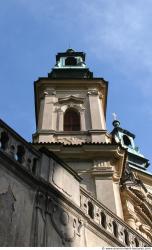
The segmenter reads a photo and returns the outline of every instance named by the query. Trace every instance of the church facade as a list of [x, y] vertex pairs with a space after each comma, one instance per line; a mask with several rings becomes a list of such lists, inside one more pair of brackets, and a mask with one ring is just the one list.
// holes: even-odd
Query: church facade
[[113, 130], [110, 134], [106, 128], [106, 107], [108, 91], [108, 82], [101, 78], [96, 78], [86, 65], [84, 52], [76, 52], [72, 49], [68, 49], [65, 53], [57, 53], [55, 65], [47, 77], [41, 77], [34, 83], [35, 99], [36, 131], [33, 135], [32, 143], [27, 142], [0, 119], [0, 242], [0, 246], [73, 246], [90, 247], [94, 246], [107, 247], [144, 247], [152, 245], [152, 217], [151, 213], [152, 205], [152, 174], [147, 171], [149, 164], [148, 160], [141, 154], [135, 143], [135, 135], [120, 126], [120, 122], [115, 118], [113, 122]]

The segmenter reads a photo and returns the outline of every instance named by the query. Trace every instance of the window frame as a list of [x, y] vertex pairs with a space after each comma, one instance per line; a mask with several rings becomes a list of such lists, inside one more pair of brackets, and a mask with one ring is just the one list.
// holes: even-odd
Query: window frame
[[[81, 129], [81, 121], [80, 112], [76, 109], [71, 107], [65, 110], [67, 111], [64, 112], [63, 123], [63, 130], [66, 131], [72, 132], [73, 131], [80, 131]], [[77, 123], [75, 124], [74, 125], [74, 121], [76, 121], [77, 119]], [[68, 119], [70, 119], [69, 123], [68, 120]], [[73, 118], [72, 116], [73, 114]]]

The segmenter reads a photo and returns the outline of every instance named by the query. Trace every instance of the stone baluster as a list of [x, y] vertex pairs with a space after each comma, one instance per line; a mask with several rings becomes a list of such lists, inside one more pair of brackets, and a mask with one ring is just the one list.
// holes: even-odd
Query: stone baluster
[[109, 213], [107, 214], [106, 210], [101, 207], [103, 206], [100, 206], [94, 202], [94, 200], [90, 197], [86, 195], [81, 194], [81, 209], [85, 212], [83, 213], [88, 214], [89, 217], [97, 223], [103, 228], [116, 238], [126, 246], [129, 247], [145, 247], [147, 246], [145, 242], [137, 236], [130, 231], [129, 228], [126, 227], [118, 221], [117, 222], [117, 218], [115, 218], [111, 215]]
[[88, 214], [88, 204], [87, 206], [88, 202], [88, 199], [83, 195], [81, 195], [81, 207], [85, 214]]
[[98, 224], [100, 224], [100, 215], [101, 211], [96, 205], [95, 208], [94, 221]]
[[133, 234], [129, 233], [129, 239], [130, 243], [129, 246], [132, 247], [136, 247], [135, 240], [135, 238]]
[[124, 227], [122, 225], [118, 224], [118, 239], [119, 241], [124, 243]]
[[112, 223], [112, 219], [108, 214], [106, 217], [107, 225], [107, 227], [106, 228], [109, 233], [113, 234], [113, 228]]

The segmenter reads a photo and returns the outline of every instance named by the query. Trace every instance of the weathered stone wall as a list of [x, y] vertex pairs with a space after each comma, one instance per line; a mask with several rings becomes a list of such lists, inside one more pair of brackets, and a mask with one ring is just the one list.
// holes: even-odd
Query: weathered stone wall
[[122, 220], [95, 198], [80, 186], [80, 178], [75, 171], [59, 158], [45, 148], [36, 149], [8, 127], [7, 125], [0, 121], [0, 246], [76, 246], [126, 246], [148, 246], [151, 244], [145, 238], [141, 236], [134, 230], [127, 226], [125, 222]]
[[5, 167], [5, 164], [0, 163], [0, 246], [30, 246], [31, 228], [31, 224], [33, 212], [35, 192], [34, 188], [16, 175], [15, 175]]

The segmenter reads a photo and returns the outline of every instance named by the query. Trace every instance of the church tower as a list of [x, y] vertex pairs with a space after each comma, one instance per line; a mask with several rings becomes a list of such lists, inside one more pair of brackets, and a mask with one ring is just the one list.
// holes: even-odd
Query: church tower
[[[103, 78], [96, 78], [86, 65], [84, 52], [76, 52], [72, 49], [68, 49], [66, 52], [57, 54], [56, 59], [56, 63], [51, 72], [49, 73], [47, 78], [39, 78], [35, 83], [35, 99], [36, 121], [37, 128], [36, 132], [33, 136], [33, 144], [38, 148], [44, 147], [53, 152], [62, 159], [82, 178], [80, 186], [81, 190], [80, 205], [91, 218], [97, 221], [99, 212], [94, 202], [97, 201], [104, 205], [120, 218], [137, 231], [148, 240], [152, 241], [152, 236], [151, 232], [152, 224], [150, 220], [151, 216], [150, 212], [152, 196], [151, 191], [151, 174], [146, 171], [149, 164], [148, 160], [140, 152], [135, 143], [135, 135], [129, 131], [120, 127], [120, 122], [114, 118], [113, 124], [114, 128], [112, 132], [108, 133], [106, 127], [106, 108], [108, 84]], [[129, 245], [129, 238], [125, 232], [125, 244]], [[84, 189], [91, 196], [86, 198]], [[109, 231], [111, 223], [109, 221]], [[135, 246], [139, 246], [137, 241]], [[104, 220], [104, 214], [102, 219]], [[115, 235], [117, 230], [115, 229]]]
[[84, 53], [69, 49], [64, 53], [58, 53], [56, 57], [56, 63], [48, 77], [41, 77], [35, 83], [36, 132], [33, 136], [33, 142], [29, 143], [0, 119], [0, 246], [14, 246], [81, 247], [149, 247], [152, 243], [152, 174], [146, 171], [150, 162], [140, 152], [135, 142], [135, 135], [120, 126], [120, 122], [115, 118], [113, 122], [113, 131], [108, 133], [106, 127], [106, 104], [108, 83], [102, 78], [96, 78], [86, 65]]
[[39, 78], [35, 83], [35, 99], [36, 121], [37, 130], [33, 137], [33, 142], [37, 147], [44, 146], [51, 151], [55, 152], [61, 158], [82, 177], [81, 185], [92, 195], [114, 212], [120, 217], [123, 218], [122, 208], [119, 189], [120, 176], [124, 167], [125, 153], [120, 146], [112, 143], [112, 136], [106, 132], [106, 108], [108, 84], [103, 78], [99, 78], [93, 77], [93, 73], [88, 68], [85, 61], [85, 53], [81, 52], [76, 52], [72, 49], [68, 49], [67, 52], [56, 54], [56, 63], [48, 77]]
[[97, 78], [93, 77], [93, 73], [90, 71], [85, 62], [85, 53], [81, 52], [76, 52], [72, 49], [68, 49], [66, 52], [56, 54], [56, 64], [47, 78], [39, 78], [35, 83], [35, 94], [36, 116], [36, 122], [37, 130], [33, 137], [33, 141], [40, 143], [60, 142], [66, 144], [79, 144], [85, 142], [109, 142], [109, 136], [107, 135], [105, 118], [106, 114], [106, 104], [108, 83], [102, 78]]

